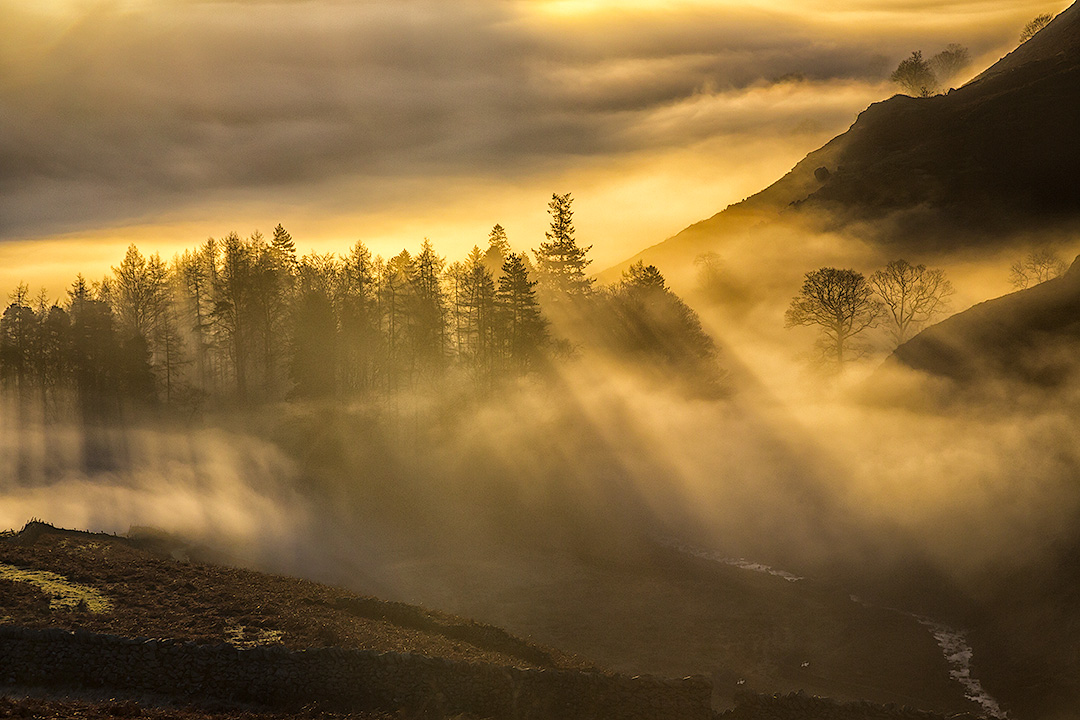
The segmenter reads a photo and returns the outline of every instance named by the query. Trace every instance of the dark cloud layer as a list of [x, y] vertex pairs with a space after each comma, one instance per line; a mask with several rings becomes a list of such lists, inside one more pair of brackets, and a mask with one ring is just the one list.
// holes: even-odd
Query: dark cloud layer
[[[777, 12], [689, 5], [683, 11], [571, 15], [546, 13], [541, 2], [194, 2], [179, 0], [90, 6], [85, 10], [47, 13], [25, 9], [13, 0], [0, 0], [0, 22], [8, 31], [0, 62], [0, 237], [30, 236], [143, 216], [233, 190], [304, 187], [350, 177], [385, 182], [421, 176], [513, 176], [554, 164], [570, 168], [577, 159], [679, 146], [712, 134], [747, 135], [788, 131], [800, 121], [786, 112], [734, 111], [721, 100], [786, 77], [816, 84], [880, 82], [889, 65], [908, 52], [914, 39], [887, 28], [844, 29]], [[928, 29], [927, 42], [960, 40], [981, 51], [1002, 40], [996, 30], [977, 27], [961, 39]], [[836, 107], [801, 104], [802, 121], [835, 121]]]

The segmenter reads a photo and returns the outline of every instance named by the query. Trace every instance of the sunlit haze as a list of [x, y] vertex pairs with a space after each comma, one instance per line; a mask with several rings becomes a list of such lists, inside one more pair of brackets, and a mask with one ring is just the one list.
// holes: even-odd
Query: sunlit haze
[[1080, 702], [1080, 136], [1080, 0], [621, 0], [0, 0], [0, 509], [0, 717], [290, 717], [677, 720], [808, 718], [1075, 720]]
[[76, 271], [100, 277], [130, 242], [167, 256], [208, 238], [286, 225], [302, 250], [342, 251], [359, 238], [383, 256], [430, 238], [442, 254], [456, 257], [484, 239], [492, 224], [502, 223], [514, 248], [535, 248], [543, 236], [551, 192], [574, 192], [581, 241], [593, 245], [594, 270], [606, 267], [763, 188], [816, 146], [846, 129], [865, 106], [893, 94], [888, 69], [917, 47], [931, 53], [953, 41], [969, 46], [980, 67], [1010, 48], [1024, 19], [1059, 6], [1048, 2], [896, 3], [663, 2], [616, 3], [567, 0], [375, 3], [138, 1], [22, 3], [4, 0], [0, 9], [7, 40], [0, 52], [0, 168], [0, 286], [24, 280], [57, 296]]

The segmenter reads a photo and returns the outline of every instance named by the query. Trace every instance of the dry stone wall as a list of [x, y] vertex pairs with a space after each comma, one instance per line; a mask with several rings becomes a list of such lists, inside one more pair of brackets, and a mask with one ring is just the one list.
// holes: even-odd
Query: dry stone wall
[[440, 718], [462, 713], [508, 720], [710, 720], [713, 716], [710, 704], [711, 683], [700, 677], [672, 680], [559, 670], [535, 670], [466, 663], [414, 655], [328, 648], [292, 651], [280, 646], [240, 649], [228, 644], [204, 645], [167, 640], [121, 637], [87, 632], [0, 626], [0, 682], [112, 689], [159, 694], [186, 699], [253, 702], [281, 709], [313, 703], [336, 710], [403, 709], [413, 715]]
[[[832, 699], [808, 695], [800, 691], [796, 693], [764, 695], [749, 692], [739, 693], [734, 697], [736, 708], [718, 716], [718, 720], [947, 720], [942, 715], [913, 708], [891, 704], [882, 705], [869, 702], [842, 702]], [[964, 713], [949, 716], [948, 720], [981, 720], [976, 716]]]

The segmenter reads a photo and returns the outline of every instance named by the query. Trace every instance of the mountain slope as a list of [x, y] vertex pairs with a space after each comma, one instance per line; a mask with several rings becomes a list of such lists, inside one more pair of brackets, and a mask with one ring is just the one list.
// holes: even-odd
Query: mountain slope
[[1075, 376], [1077, 350], [1080, 346], [1080, 258], [1064, 275], [1027, 289], [981, 303], [928, 328], [897, 349], [890, 360], [929, 374], [948, 378], [965, 385], [984, 382], [991, 379], [1017, 381], [1049, 387], [1059, 387]]
[[491, 626], [401, 603], [383, 601], [308, 581], [219, 566], [177, 561], [147, 537], [135, 539], [59, 529], [33, 521], [22, 532], [0, 539], [0, 624], [16, 624], [23, 627], [77, 629], [130, 637], [143, 636], [180, 639], [206, 644], [228, 642], [239, 647], [282, 645], [291, 649], [332, 646], [390, 652], [411, 652], [436, 657], [523, 667], [589, 668], [584, 661], [561, 651], [542, 648]]
[[1034, 37], [961, 88], [928, 99], [898, 95], [865, 109], [848, 131], [813, 152], [773, 185], [627, 260], [607, 274], [613, 274], [640, 258], [664, 268], [687, 263], [722, 240], [783, 220], [807, 223], [816, 230], [857, 229], [859, 236], [897, 250], [921, 251], [997, 243], [1016, 231], [1080, 227], [1080, 184], [1075, 181], [1080, 162], [1080, 137], [1075, 133], [1080, 112], [1080, 5], [1071, 5]]
[[[852, 701], [903, 702], [943, 712], [974, 711], [929, 632], [909, 614], [858, 603], [830, 583], [801, 578], [798, 582], [658, 546], [647, 566], [562, 560], [568, 571], [564, 580], [546, 578], [551, 561], [531, 553], [524, 586], [515, 580], [522, 568], [469, 559], [431, 558], [422, 571], [449, 589], [448, 599], [470, 591], [452, 586], [449, 576], [482, 598], [467, 604], [509, 621], [485, 624], [397, 602], [387, 602], [304, 580], [172, 559], [173, 544], [57, 529], [33, 522], [23, 532], [0, 537], [0, 625], [78, 630], [128, 637], [172, 638], [212, 646], [225, 642], [244, 648], [281, 645], [291, 650], [330, 647], [407, 653], [494, 666], [553, 670], [593, 670], [578, 654], [551, 649], [557, 639], [598, 649], [602, 667], [629, 675], [654, 672], [669, 677], [710, 672], [719, 701], [729, 702], [734, 690], [805, 691]], [[106, 607], [77, 601], [76, 594], [108, 601]], [[522, 614], [542, 616], [523, 627]], [[4, 667], [0, 661], [0, 695], [4, 690]], [[544, 637], [542, 646], [521, 637]], [[500, 627], [516, 627], [514, 636]], [[634, 648], [648, 638], [648, 648]]]

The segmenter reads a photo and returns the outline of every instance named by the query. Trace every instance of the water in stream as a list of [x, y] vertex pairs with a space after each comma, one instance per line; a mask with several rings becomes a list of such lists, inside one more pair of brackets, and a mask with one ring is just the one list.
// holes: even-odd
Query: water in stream
[[[1007, 720], [1009, 716], [1000, 705], [982, 686], [980, 681], [972, 673], [971, 665], [973, 652], [966, 640], [965, 632], [951, 627], [934, 619], [893, 609], [911, 617], [930, 631], [948, 663], [950, 677], [964, 687], [966, 697], [979, 705], [986, 715], [997, 720]], [[765, 564], [744, 559], [728, 557], [721, 553], [686, 545], [668, 538], [659, 541], [664, 546], [695, 557], [755, 572], [763, 573], [781, 578], [789, 582], [796, 582], [806, 579], [792, 573], [774, 568]], [[869, 607], [870, 605], [852, 594], [851, 601]]]

